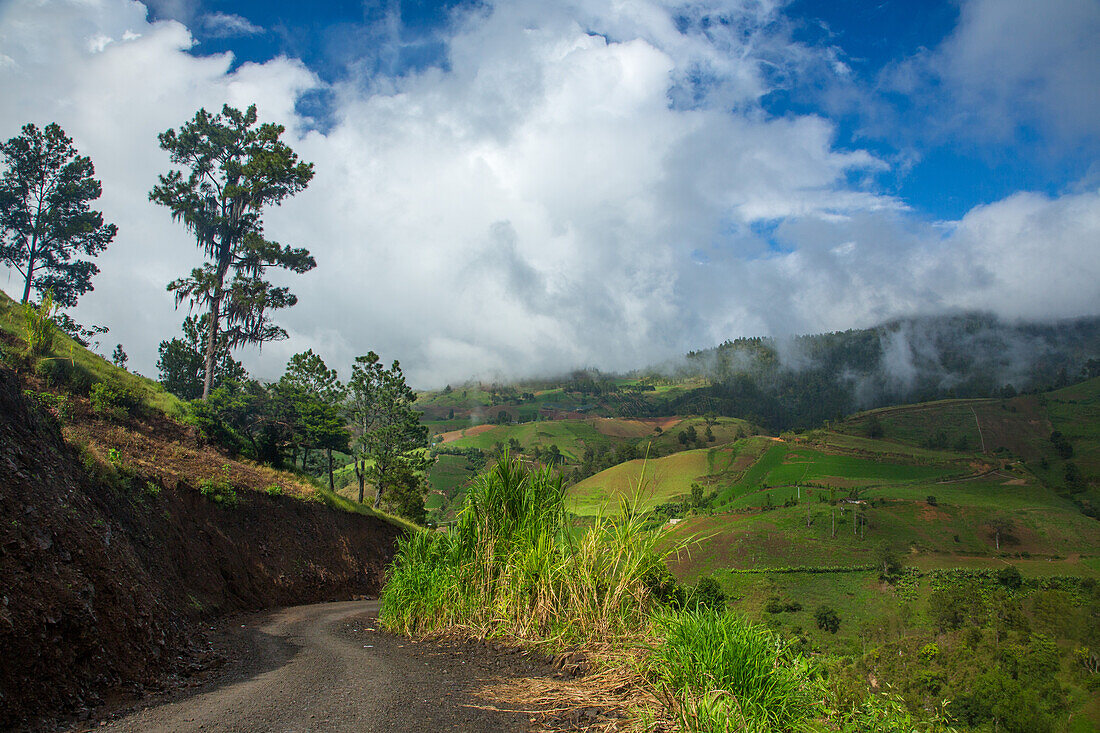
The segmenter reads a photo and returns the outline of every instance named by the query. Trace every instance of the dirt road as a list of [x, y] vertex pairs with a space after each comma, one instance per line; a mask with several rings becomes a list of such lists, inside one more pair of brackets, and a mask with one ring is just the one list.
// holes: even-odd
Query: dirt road
[[292, 607], [250, 621], [231, 630], [232, 661], [213, 680], [177, 699], [147, 707], [96, 729], [111, 731], [172, 731], [288, 732], [323, 731], [387, 732], [456, 730], [477, 732], [530, 730], [536, 726], [525, 714], [494, 711], [495, 704], [476, 695], [482, 684], [500, 673], [471, 655], [380, 633], [374, 619], [378, 601], [355, 601]]

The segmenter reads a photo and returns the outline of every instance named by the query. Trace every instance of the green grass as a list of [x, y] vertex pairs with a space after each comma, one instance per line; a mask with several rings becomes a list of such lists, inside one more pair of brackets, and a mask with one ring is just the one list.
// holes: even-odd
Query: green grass
[[532, 471], [517, 461], [501, 461], [469, 488], [455, 525], [448, 533], [420, 532], [401, 542], [389, 581], [383, 593], [380, 617], [389, 628], [404, 633], [420, 633], [457, 624], [477, 628], [485, 634], [505, 633], [527, 638], [556, 638], [573, 641], [605, 639], [632, 632], [645, 624], [650, 602], [643, 578], [660, 565], [660, 557], [653, 550], [656, 537], [643, 531], [637, 518], [620, 522], [596, 521], [576, 540], [564, 504], [560, 478], [545, 470]]
[[803, 726], [819, 713], [815, 698], [820, 692], [819, 685], [813, 684], [810, 663], [799, 655], [787, 652], [784, 642], [767, 629], [748, 623], [738, 615], [697, 611], [658, 616], [657, 625], [661, 636], [649, 661], [652, 675], [677, 698], [680, 723], [685, 729], [718, 733], [733, 730], [752, 732], [792, 730]]
[[[182, 417], [186, 410], [184, 404], [155, 381], [129, 372], [116, 366], [102, 357], [81, 346], [64, 333], [57, 331], [51, 352], [36, 360], [36, 370], [43, 370], [48, 366], [45, 362], [59, 362], [55, 369], [65, 369], [67, 374], [86, 383], [87, 388], [96, 382], [115, 380], [140, 398], [144, 406], [176, 418]], [[23, 340], [25, 335], [24, 318], [21, 306], [0, 290], [0, 329]]]
[[370, 505], [360, 503], [330, 491], [325, 487], [315, 484], [314, 485], [319, 501], [329, 507], [343, 511], [379, 518], [411, 534], [425, 531], [417, 525], [403, 518], [373, 509]]
[[471, 436], [464, 436], [445, 445], [458, 448], [477, 448], [484, 451], [489, 451], [498, 443], [507, 446], [510, 439], [518, 440], [522, 452], [527, 452], [537, 445], [542, 448], [546, 448], [553, 444], [572, 462], [578, 462], [583, 456], [585, 448], [608, 445], [614, 442], [611, 438], [597, 430], [590, 420], [557, 420], [495, 426], [484, 432]]
[[823, 481], [827, 483], [829, 479], [889, 482], [904, 482], [939, 478], [959, 471], [957, 467], [909, 465], [880, 460], [872, 460], [844, 455], [828, 455], [815, 450], [799, 448], [789, 452], [784, 463], [770, 470], [763, 482], [770, 486], [785, 485], [808, 481]]
[[568, 506], [573, 513], [583, 516], [591, 516], [617, 512], [621, 501], [636, 502], [640, 508], [648, 508], [690, 494], [691, 484], [698, 480], [705, 480], [714, 461], [713, 454], [722, 454], [721, 448], [685, 451], [656, 459], [637, 459], [615, 466], [579, 482], [570, 488], [568, 494]]

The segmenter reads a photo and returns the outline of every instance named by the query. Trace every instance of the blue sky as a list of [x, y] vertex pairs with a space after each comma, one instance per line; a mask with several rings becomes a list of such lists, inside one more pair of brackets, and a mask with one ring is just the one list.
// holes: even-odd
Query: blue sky
[[266, 215], [267, 231], [280, 241], [310, 248], [318, 269], [290, 281], [300, 305], [277, 316], [292, 338], [241, 356], [257, 375], [279, 374], [290, 354], [312, 348], [339, 365], [370, 349], [400, 359], [417, 384], [428, 386], [469, 377], [541, 373], [586, 366], [625, 370], [734, 337], [843, 330], [908, 315], [983, 310], [1012, 320], [1100, 314], [1100, 2], [1084, 0], [1020, 0], [632, 0], [275, 3], [177, 0], [6, 0], [0, 7], [0, 137], [12, 137], [26, 121], [57, 121], [93, 159], [103, 183], [102, 210], [121, 232], [99, 263], [102, 271], [75, 313], [83, 321], [107, 324], [140, 370], [153, 374], [157, 343], [183, 320], [163, 286], [197, 264], [197, 251], [181, 227], [147, 201], [147, 191], [169, 164], [155, 137], [204, 108], [257, 103], [262, 118], [285, 124], [287, 141], [318, 170], [311, 187]]

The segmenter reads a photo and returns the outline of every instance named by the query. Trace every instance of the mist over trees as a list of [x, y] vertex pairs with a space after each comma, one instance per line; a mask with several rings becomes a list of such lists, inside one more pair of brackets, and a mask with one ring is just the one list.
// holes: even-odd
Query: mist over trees
[[682, 395], [661, 408], [672, 414], [702, 414], [709, 411], [744, 418], [772, 430], [812, 427], [860, 409], [954, 397], [1014, 396], [1017, 392], [1060, 387], [1087, 375], [1089, 360], [1100, 348], [1100, 318], [1090, 317], [1049, 324], [1009, 324], [987, 314], [903, 319], [870, 329], [780, 339], [740, 338], [714, 348], [689, 353], [681, 363], [643, 373], [657, 378], [705, 378], [707, 386]]

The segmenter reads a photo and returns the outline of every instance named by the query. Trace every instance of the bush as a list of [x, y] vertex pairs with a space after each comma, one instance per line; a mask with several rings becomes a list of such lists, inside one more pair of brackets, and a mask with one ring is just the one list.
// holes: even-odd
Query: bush
[[267, 486], [264, 490], [269, 496], [281, 496], [284, 492], [282, 487], [273, 483], [272, 485]]
[[122, 419], [133, 411], [141, 402], [140, 398], [136, 395], [126, 386], [115, 380], [100, 381], [92, 385], [89, 396], [93, 411], [97, 414], [117, 420]]
[[825, 630], [831, 633], [836, 634], [839, 628], [841, 621], [837, 613], [830, 607], [822, 605], [815, 612], [815, 620], [819, 629]]
[[700, 579], [693, 593], [693, 599], [697, 608], [701, 609], [721, 611], [725, 609], [726, 603], [726, 596], [717, 581], [713, 578], [708, 576]]
[[1006, 588], [1013, 590], [1019, 589], [1022, 583], [1022, 578], [1018, 569], [1015, 566], [1009, 565], [997, 571], [997, 581]]

